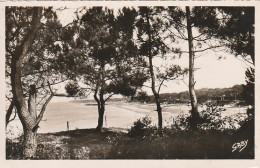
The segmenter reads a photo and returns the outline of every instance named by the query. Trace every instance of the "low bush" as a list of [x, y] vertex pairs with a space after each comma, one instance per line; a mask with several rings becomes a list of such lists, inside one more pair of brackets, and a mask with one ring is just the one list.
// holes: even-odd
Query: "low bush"
[[23, 151], [22, 141], [19, 141], [8, 139], [6, 141], [6, 159], [8, 159], [17, 160], [22, 159], [22, 155]]
[[[241, 114], [228, 117], [222, 117], [221, 113], [225, 109], [214, 106], [207, 106], [204, 110], [200, 112], [200, 122], [196, 131], [190, 129], [189, 122], [189, 116], [182, 113], [175, 118], [173, 124], [162, 128], [161, 132], [154, 126], [151, 125], [151, 119], [147, 116], [136, 121], [131, 128], [128, 134], [128, 138], [123, 139], [121, 138], [115, 138], [110, 141], [112, 147], [110, 151], [110, 158], [113, 159], [228, 159], [243, 158], [250, 159], [254, 158], [254, 140], [254, 133], [245, 129], [253, 130], [252, 125], [252, 121]], [[243, 151], [233, 151], [234, 144], [248, 140], [248, 144]]]
[[152, 121], [150, 120], [152, 119], [147, 116], [146, 116], [142, 118], [137, 120], [137, 122], [136, 120], [128, 133], [129, 136], [131, 137], [135, 137], [141, 139], [139, 138], [144, 138], [149, 135], [150, 137], [154, 131], [158, 130], [157, 129], [156, 127], [151, 125]]
[[65, 85], [65, 89], [68, 95], [69, 96], [73, 97], [74, 96], [80, 92], [80, 88], [77, 82], [72, 81], [70, 82]]

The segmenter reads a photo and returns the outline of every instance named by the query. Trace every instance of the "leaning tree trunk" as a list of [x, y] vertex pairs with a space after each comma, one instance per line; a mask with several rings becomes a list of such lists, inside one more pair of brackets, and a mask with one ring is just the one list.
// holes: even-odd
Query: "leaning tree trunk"
[[151, 85], [152, 91], [154, 95], [156, 103], [157, 110], [158, 116], [158, 127], [160, 131], [162, 128], [162, 109], [160, 104], [160, 100], [159, 93], [156, 91], [155, 86], [155, 77], [153, 68], [152, 55], [151, 50], [152, 50], [151, 46], [152, 42], [151, 44], [151, 37], [150, 26], [149, 15], [147, 11], [146, 16], [148, 30], [147, 31], [149, 43], [148, 45], [149, 45], [148, 53], [149, 61], [149, 68], [151, 79]]
[[188, 36], [189, 52], [189, 91], [191, 103], [192, 108], [191, 111], [191, 117], [192, 115], [191, 122], [191, 128], [196, 130], [198, 121], [199, 116], [198, 109], [197, 97], [196, 96], [194, 87], [195, 83], [194, 78], [194, 58], [195, 54], [193, 44], [193, 40], [191, 23], [190, 18], [190, 8], [188, 7], [186, 7], [186, 11], [187, 27]]
[[36, 150], [37, 143], [36, 142], [36, 133], [37, 129], [36, 124], [37, 126], [35, 111], [35, 95], [36, 91], [31, 89], [34, 87], [31, 87], [30, 94], [29, 105], [29, 109], [26, 105], [25, 99], [23, 93], [21, 78], [22, 65], [24, 57], [26, 56], [29, 50], [37, 32], [38, 27], [41, 18], [42, 8], [35, 7], [32, 19], [31, 29], [25, 37], [21, 43], [21, 45], [16, 48], [11, 60], [11, 81], [13, 97], [17, 111], [19, 117], [23, 126], [24, 134], [23, 156], [25, 159], [34, 157]]

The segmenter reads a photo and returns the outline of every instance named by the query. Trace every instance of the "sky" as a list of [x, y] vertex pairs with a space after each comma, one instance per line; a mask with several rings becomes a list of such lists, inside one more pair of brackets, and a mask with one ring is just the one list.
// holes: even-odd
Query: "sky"
[[[195, 89], [206, 88], [220, 88], [231, 87], [236, 84], [245, 84], [245, 71], [248, 66], [243, 62], [239, 60], [232, 55], [226, 55], [226, 58], [220, 59], [213, 53], [215, 52], [210, 52], [196, 59], [195, 60], [195, 68], [197, 69], [194, 74], [196, 83], [195, 85]], [[163, 93], [172, 92], [176, 92], [187, 91], [189, 87], [185, 84], [188, 84], [188, 77], [183, 81], [171, 81], [166, 84], [167, 87], [163, 87], [161, 92]], [[181, 59], [172, 62], [179, 62], [179, 64], [185, 66], [183, 67], [188, 67], [188, 55], [183, 55]]]
[[[245, 71], [249, 66], [242, 61], [238, 59], [233, 55], [229, 53], [224, 52], [220, 52], [216, 53], [212, 51], [206, 51], [208, 52], [203, 52], [201, 56], [195, 59], [195, 68], [197, 69], [195, 72], [195, 79], [196, 83], [195, 85], [195, 89], [206, 88], [222, 88], [231, 87], [236, 84], [245, 84]], [[177, 92], [188, 91], [188, 77], [183, 81], [170, 81], [165, 83], [166, 86], [161, 87], [161, 93], [166, 93]], [[183, 67], [188, 67], [189, 60], [188, 59], [188, 54], [184, 54], [178, 59], [170, 60], [166, 60], [166, 62], [159, 58], [154, 58], [153, 62], [154, 62], [155, 66], [159, 66], [164, 63], [171, 64], [177, 64]], [[63, 10], [57, 12], [58, 17], [63, 25], [70, 23], [75, 17], [74, 11], [75, 13], [76, 8], [69, 9]], [[186, 46], [182, 48], [187, 49], [188, 42], [183, 41], [179, 46]], [[151, 89], [152, 88], [144, 87], [143, 90], [147, 91], [148, 94], [152, 94]], [[150, 86], [150, 82], [146, 82], [148, 83], [144, 84]], [[218, 59], [220, 55], [223, 58]]]

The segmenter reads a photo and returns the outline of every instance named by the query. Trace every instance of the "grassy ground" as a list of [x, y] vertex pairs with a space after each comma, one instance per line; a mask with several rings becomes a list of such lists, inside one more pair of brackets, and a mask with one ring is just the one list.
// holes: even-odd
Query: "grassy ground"
[[[121, 138], [123, 139], [127, 138], [126, 130], [122, 129], [111, 128], [109, 129], [105, 129], [104, 128], [102, 132], [98, 132], [94, 129], [86, 129], [67, 131], [60, 132], [54, 133], [44, 133], [38, 134], [38, 141], [36, 159], [80, 159], [105, 159], [110, 157], [109, 154], [112, 147], [111, 139], [117, 138]], [[7, 159], [21, 159], [22, 148], [21, 139], [17, 141], [7, 141]]]
[[45, 145], [49, 143], [53, 143], [56, 147], [56, 149], [68, 149], [64, 151], [63, 152], [63, 158], [59, 158], [62, 159], [104, 159], [108, 157], [111, 146], [109, 142], [109, 137], [124, 136], [125, 133], [106, 129], [101, 133], [97, 133], [94, 129], [81, 129], [83, 130], [78, 130], [56, 133], [40, 134], [39, 139], [39, 144]]
[[[173, 129], [162, 129], [162, 135], [158, 134], [157, 130], [151, 127], [145, 132], [134, 135], [129, 134], [125, 129], [116, 128], [104, 129], [101, 133], [94, 130], [96, 129], [85, 129], [52, 133], [38, 134], [38, 140], [37, 153], [35, 159], [47, 160], [58, 159], [69, 160], [80, 159], [159, 159], [254, 159], [254, 145], [253, 134], [248, 134], [248, 127], [234, 131], [199, 130], [195, 132], [190, 130], [182, 131], [177, 131]], [[7, 142], [7, 159], [21, 159], [21, 143]], [[237, 150], [233, 152], [231, 147], [235, 144], [245, 140], [249, 141], [242, 151]]]

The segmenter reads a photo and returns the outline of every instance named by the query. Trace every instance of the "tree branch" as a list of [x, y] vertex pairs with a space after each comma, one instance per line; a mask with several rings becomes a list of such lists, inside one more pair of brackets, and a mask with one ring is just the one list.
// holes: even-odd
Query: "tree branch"
[[43, 105], [41, 109], [41, 111], [36, 120], [34, 128], [36, 130], [38, 128], [38, 124], [39, 124], [42, 118], [48, 104], [50, 102], [54, 95], [54, 93], [51, 88], [49, 81], [47, 81], [49, 89], [50, 89], [51, 94], [44, 104]]
[[[196, 53], [199, 52], [202, 52], [212, 49], [223, 47], [222, 45], [217, 45], [219, 46], [211, 46], [207, 48], [200, 50], [193, 51]], [[178, 51], [181, 53], [190, 53], [187, 51]]]
[[182, 80], [184, 84], [188, 87], [190, 86], [183, 80]]
[[[35, 89], [39, 89], [43, 87], [48, 86], [50, 90], [50, 87], [51, 86], [54, 85], [67, 81], [67, 79], [63, 79], [65, 80], [62, 80], [58, 82], [54, 83], [56, 82], [50, 84], [48, 80], [48, 82], [49, 84], [41, 86], [42, 87], [38, 87]], [[49, 86], [49, 85], [50, 85], [50, 86]]]
[[143, 85], [144, 87], [151, 88], [151, 86]]
[[115, 94], [113, 93], [114, 94], [110, 94], [104, 101], [105, 102]]
[[12, 100], [7, 111], [6, 116], [6, 127], [11, 120], [10, 119], [13, 109], [15, 105], [14, 99], [12, 99]]
[[224, 47], [220, 45], [216, 46], [211, 46], [207, 48], [200, 50], [193, 51], [196, 53], [197, 52], [201, 52], [206, 51], [212, 49], [219, 48], [220, 47]]
[[164, 81], [166, 80], [164, 79], [163, 79], [160, 84], [158, 90], [158, 95], [160, 92], [161, 86], [162, 86]]
[[255, 63], [251, 62], [244, 57], [242, 56], [241, 55], [242, 59], [238, 58], [238, 56], [234, 57], [243, 62], [245, 61], [251, 65], [255, 66], [254, 65], [254, 64]]
[[6, 127], [7, 125], [7, 124], [11, 122], [12, 121], [16, 118], [17, 112], [16, 107], [14, 113], [15, 111], [15, 113], [14, 117], [10, 120], [9, 119], [8, 123], [6, 123]]

